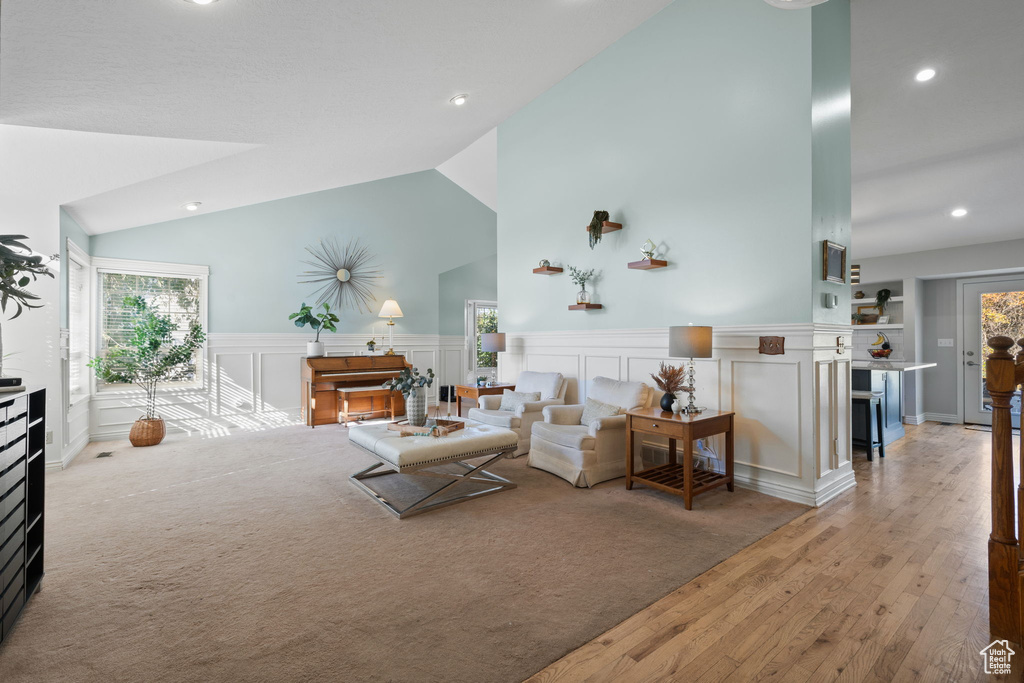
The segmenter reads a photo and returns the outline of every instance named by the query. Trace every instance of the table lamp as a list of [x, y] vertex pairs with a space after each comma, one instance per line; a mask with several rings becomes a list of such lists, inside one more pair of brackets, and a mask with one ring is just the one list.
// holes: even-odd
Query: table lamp
[[698, 358], [712, 358], [712, 328], [708, 326], [690, 326], [673, 326], [669, 328], [669, 356], [675, 358], [688, 358], [689, 362], [686, 376], [687, 390], [689, 394], [688, 405], [681, 411], [686, 414], [698, 414], [703, 412], [703, 408], [698, 408], [694, 401], [695, 373], [693, 359]]
[[384, 302], [378, 317], [382, 318], [386, 317], [390, 319], [387, 322], [389, 333], [389, 349], [384, 355], [391, 356], [396, 355], [393, 348], [393, 331], [395, 323], [393, 321], [393, 317], [403, 317], [403, 313], [398, 304], [394, 299], [389, 299]]
[[481, 333], [481, 350], [484, 352], [493, 352], [491, 353], [504, 352], [506, 349], [505, 333], [495, 332], [497, 333]]

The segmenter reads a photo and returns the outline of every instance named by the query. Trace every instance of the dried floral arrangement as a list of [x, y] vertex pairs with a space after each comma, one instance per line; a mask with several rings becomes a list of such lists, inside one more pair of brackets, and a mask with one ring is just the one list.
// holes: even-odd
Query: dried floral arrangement
[[675, 394], [685, 388], [685, 371], [682, 366], [676, 367], [661, 362], [659, 373], [651, 375], [659, 389], [666, 393]]

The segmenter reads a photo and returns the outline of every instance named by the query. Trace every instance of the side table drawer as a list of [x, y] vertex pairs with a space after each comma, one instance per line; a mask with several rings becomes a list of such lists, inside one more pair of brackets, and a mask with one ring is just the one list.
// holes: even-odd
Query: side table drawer
[[457, 396], [465, 398], [476, 398], [477, 392], [475, 388], [463, 386], [457, 386]]
[[650, 434], [659, 434], [673, 438], [683, 438], [685, 429], [682, 424], [669, 421], [662, 421], [638, 417], [632, 417], [631, 422], [633, 431], [638, 431]]

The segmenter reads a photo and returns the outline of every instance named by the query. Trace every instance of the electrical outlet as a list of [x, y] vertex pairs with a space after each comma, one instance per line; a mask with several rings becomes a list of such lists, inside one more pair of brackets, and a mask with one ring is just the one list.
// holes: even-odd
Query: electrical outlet
[[45, 443], [49, 445], [49, 444], [53, 444], [53, 432], [52, 430], [48, 430], [45, 434]]
[[954, 347], [954, 339], [937, 339], [938, 347]]

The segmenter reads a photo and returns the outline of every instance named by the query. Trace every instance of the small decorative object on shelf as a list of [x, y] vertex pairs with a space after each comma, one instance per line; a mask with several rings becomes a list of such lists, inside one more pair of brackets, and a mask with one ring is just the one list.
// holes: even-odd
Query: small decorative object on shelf
[[759, 339], [759, 353], [766, 355], [784, 355], [785, 352], [784, 347], [785, 338], [777, 336], [761, 336]]
[[863, 306], [858, 306], [857, 313], [852, 315], [852, 317], [857, 323], [862, 325], [877, 324], [879, 315], [876, 306], [868, 305]]
[[866, 296], [865, 292], [858, 290], [858, 291], [854, 293], [853, 298], [856, 299], [862, 299]]
[[539, 263], [539, 267], [542, 268], [547, 268], [551, 265], [549, 260], [547, 259], [541, 259]]
[[426, 396], [423, 388], [431, 386], [435, 376], [432, 369], [428, 368], [426, 376], [420, 375], [417, 368], [403, 367], [398, 376], [383, 383], [382, 388], [401, 392], [405, 398], [406, 408], [406, 413], [409, 423], [414, 426], [422, 426], [426, 424], [427, 413], [426, 408]]
[[609, 218], [609, 212], [601, 210], [595, 210], [591, 221], [588, 227], [589, 239], [589, 245], [592, 250], [602, 238], [604, 231], [604, 224]]
[[307, 357], [311, 358], [324, 356], [324, 345], [318, 338], [323, 330], [337, 331], [336, 323], [340, 320], [335, 314], [331, 313], [329, 304], [324, 303], [319, 306], [324, 311], [320, 313], [313, 313], [313, 308], [303, 303], [298, 312], [290, 315], [288, 319], [294, 321], [295, 326], [301, 328], [308, 325], [316, 331], [315, 341], [307, 342]]
[[647, 239], [641, 247], [641, 252], [644, 260], [651, 260], [655, 257], [656, 245], [649, 239]]
[[370, 341], [366, 342], [367, 352], [371, 353], [375, 352], [376, 346], [375, 336]]
[[569, 266], [571, 280], [582, 289], [577, 294], [576, 303], [582, 305], [589, 304], [591, 300], [590, 294], [586, 289], [587, 282], [595, 278], [595, 271], [591, 269], [585, 271], [572, 266]]
[[684, 384], [685, 371], [683, 367], [679, 367], [667, 365], [664, 362], [660, 363], [659, 372], [651, 375], [659, 389], [664, 392], [659, 404], [663, 411], [672, 411], [675, 399], [675, 395], [683, 388]]
[[892, 352], [892, 348], [887, 336], [883, 333], [879, 332], [877, 335], [876, 341], [871, 344], [872, 348], [876, 346], [880, 348], [869, 349], [869, 353], [873, 359], [884, 359], [889, 357]]

